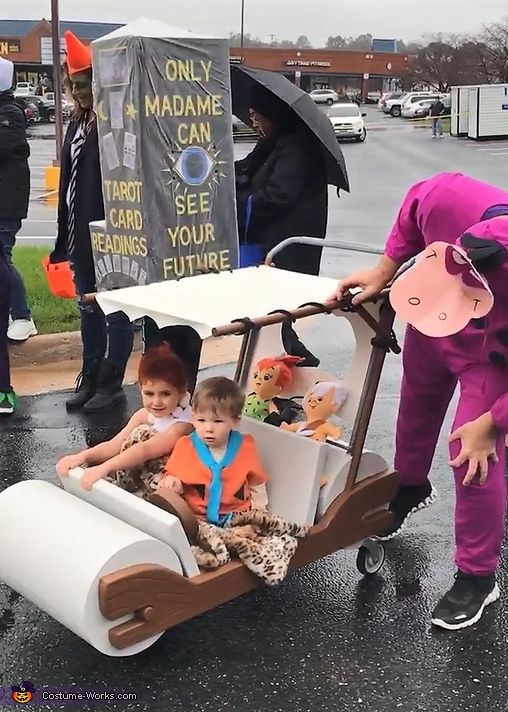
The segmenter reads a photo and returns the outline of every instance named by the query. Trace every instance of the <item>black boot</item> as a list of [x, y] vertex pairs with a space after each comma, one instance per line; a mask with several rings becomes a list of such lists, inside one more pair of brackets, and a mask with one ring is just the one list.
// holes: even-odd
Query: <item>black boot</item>
[[125, 371], [125, 365], [123, 368], [118, 366], [107, 359], [104, 359], [101, 365], [97, 385], [96, 393], [86, 404], [83, 409], [85, 413], [92, 413], [104, 410], [114, 406], [125, 400], [125, 394], [122, 388], [122, 384]]
[[92, 363], [88, 366], [83, 366], [83, 370], [81, 371], [76, 380], [75, 392], [66, 402], [66, 407], [67, 411], [73, 411], [81, 409], [95, 394], [96, 392], [100, 366], [100, 361]]

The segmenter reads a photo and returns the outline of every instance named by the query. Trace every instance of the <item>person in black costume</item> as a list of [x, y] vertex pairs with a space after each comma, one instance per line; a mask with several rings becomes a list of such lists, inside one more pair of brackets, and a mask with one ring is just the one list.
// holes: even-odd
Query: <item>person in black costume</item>
[[[252, 95], [251, 106], [251, 120], [261, 137], [253, 151], [244, 159], [235, 163], [238, 222], [240, 245], [260, 245], [263, 259], [271, 248], [288, 237], [299, 236], [325, 238], [328, 213], [328, 194], [326, 172], [321, 152], [311, 132], [299, 122], [298, 118], [289, 107], [267, 90], [257, 86]], [[275, 267], [315, 275], [319, 274], [322, 248], [296, 244], [285, 249], [274, 260]]]
[[75, 392], [66, 402], [67, 410], [101, 411], [123, 401], [125, 397], [122, 385], [127, 363], [133, 348], [134, 328], [125, 313], [117, 312], [106, 317], [97, 305], [85, 303], [81, 296], [96, 291], [96, 280], [89, 228], [89, 222], [105, 219], [96, 116], [93, 110], [91, 52], [71, 32], [66, 33], [68, 79], [77, 105], [67, 131], [62, 150], [58, 218], [58, 232], [55, 248], [50, 257], [51, 262], [70, 261], [80, 310], [83, 362], [82, 370], [77, 379]]

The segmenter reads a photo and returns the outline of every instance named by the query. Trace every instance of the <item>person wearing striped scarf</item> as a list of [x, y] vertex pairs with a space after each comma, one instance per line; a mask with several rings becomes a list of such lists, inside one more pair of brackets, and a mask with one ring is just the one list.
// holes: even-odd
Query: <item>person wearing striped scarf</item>
[[67, 83], [70, 87], [76, 106], [63, 144], [59, 194], [58, 233], [55, 248], [50, 257], [51, 263], [69, 260], [73, 275], [80, 313], [83, 350], [83, 366], [76, 382], [76, 390], [66, 402], [67, 410], [101, 411], [126, 400], [122, 385], [127, 363], [133, 348], [134, 327], [122, 311], [106, 317], [97, 305], [86, 304], [83, 299], [84, 294], [96, 291], [96, 278], [89, 229], [90, 222], [104, 219], [104, 207], [96, 115], [93, 109], [91, 50], [70, 32], [65, 32], [67, 56]]

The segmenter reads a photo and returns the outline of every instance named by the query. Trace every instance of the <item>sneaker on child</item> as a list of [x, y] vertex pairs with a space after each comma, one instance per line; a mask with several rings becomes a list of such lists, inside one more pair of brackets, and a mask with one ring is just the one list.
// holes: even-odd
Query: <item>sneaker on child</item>
[[17, 400], [17, 396], [13, 390], [5, 392], [0, 392], [0, 414], [12, 414], [15, 408]]
[[423, 509], [431, 505], [437, 499], [437, 492], [428, 480], [424, 484], [416, 486], [400, 486], [393, 500], [390, 502], [389, 509], [393, 516], [393, 522], [391, 526], [382, 532], [376, 534], [377, 538], [381, 540], [389, 540], [400, 534], [406, 525], [410, 516]]
[[29, 337], [37, 335], [37, 329], [32, 319], [27, 320], [25, 319], [15, 319], [10, 322], [7, 333], [7, 338], [12, 341], [26, 341]]
[[449, 630], [457, 630], [471, 626], [479, 621], [486, 607], [499, 599], [500, 593], [495, 574], [484, 576], [476, 576], [465, 574], [459, 570], [456, 575], [454, 585], [441, 599], [434, 610], [432, 616], [432, 623], [436, 626]]

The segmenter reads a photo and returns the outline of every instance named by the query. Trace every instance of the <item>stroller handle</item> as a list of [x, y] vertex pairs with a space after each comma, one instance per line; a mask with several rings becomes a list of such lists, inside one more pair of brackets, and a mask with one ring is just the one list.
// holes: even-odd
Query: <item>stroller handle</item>
[[281, 252], [287, 247], [294, 244], [299, 244], [316, 246], [326, 248], [332, 248], [347, 251], [359, 252], [367, 254], [372, 254], [380, 256], [384, 254], [384, 249], [372, 247], [363, 244], [340, 241], [325, 240], [321, 238], [307, 237], [291, 237], [282, 241], [273, 247], [267, 254], [265, 260], [265, 265], [270, 265], [274, 257]]
[[[321, 238], [305, 237], [291, 237], [282, 241], [276, 245], [267, 253], [264, 264], [268, 267], [272, 265], [273, 258], [287, 247], [294, 244], [299, 244], [316, 246], [326, 248], [332, 248], [352, 252], [357, 252], [381, 256], [385, 254], [385, 250], [381, 248], [370, 247], [360, 243], [354, 243], [342, 241], [326, 241]], [[389, 286], [405, 272], [415, 263], [415, 258], [412, 258], [399, 267], [387, 288], [383, 289], [379, 296], [386, 296], [389, 292]]]

